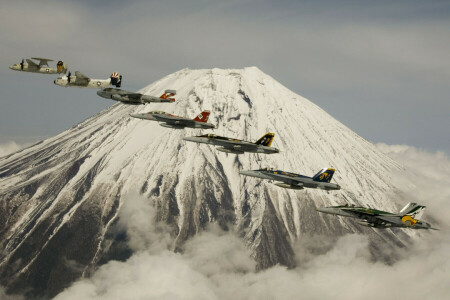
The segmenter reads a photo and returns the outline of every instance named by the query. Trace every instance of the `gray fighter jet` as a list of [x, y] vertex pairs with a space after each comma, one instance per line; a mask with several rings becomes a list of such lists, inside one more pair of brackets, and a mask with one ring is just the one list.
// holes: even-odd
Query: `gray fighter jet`
[[159, 97], [152, 96], [139, 93], [131, 92], [124, 90], [113, 88], [106, 88], [97, 92], [98, 95], [104, 98], [119, 101], [125, 104], [136, 105], [144, 104], [154, 102], [164, 102], [171, 103], [175, 102], [175, 98], [170, 98], [176, 95], [176, 90], [165, 90], [164, 94]]
[[209, 111], [205, 111], [201, 112], [198, 116], [193, 119], [178, 116], [169, 114], [162, 111], [153, 111], [148, 113], [140, 114], [132, 114], [129, 116], [136, 118], [155, 121], [162, 122], [158, 125], [165, 127], [176, 129], [183, 129], [187, 127], [192, 128], [211, 129], [215, 128], [215, 124], [207, 123], [210, 113]]
[[[14, 64], [8, 68], [18, 71], [27, 72], [47, 74], [57, 74], [66, 73], [68, 68], [66, 64], [62, 61], [58, 61], [56, 68], [49, 67], [48, 62], [54, 60], [43, 58], [32, 58], [27, 60], [22, 59], [21, 63]], [[38, 60], [40, 63], [35, 63], [30, 59]]]
[[270, 154], [275, 153], [279, 153], [278, 149], [271, 146], [275, 133], [267, 133], [256, 142], [254, 143], [246, 141], [225, 137], [218, 136], [213, 134], [209, 134], [193, 137], [187, 137], [183, 138], [184, 140], [199, 143], [203, 143], [218, 146], [217, 150], [223, 152], [237, 154], [242, 154], [245, 152], [259, 153]]
[[432, 228], [429, 223], [419, 220], [425, 210], [425, 206], [419, 205], [415, 203], [408, 203], [400, 212], [396, 214], [369, 208], [344, 205], [345, 206], [335, 206], [319, 208], [315, 210], [323, 213], [355, 218], [359, 219], [357, 223], [364, 226], [378, 228], [385, 228], [398, 227], [416, 229], [428, 229], [439, 230], [435, 228]]
[[341, 188], [338, 184], [330, 183], [330, 182], [335, 171], [335, 169], [325, 168], [320, 171], [312, 177], [310, 177], [298, 174], [283, 171], [264, 168], [265, 169], [255, 170], [241, 171], [240, 174], [243, 175], [248, 176], [277, 181], [281, 181], [281, 183], [275, 183], [275, 185], [285, 188], [294, 189], [299, 190], [305, 188], [315, 188], [327, 190], [338, 190]]

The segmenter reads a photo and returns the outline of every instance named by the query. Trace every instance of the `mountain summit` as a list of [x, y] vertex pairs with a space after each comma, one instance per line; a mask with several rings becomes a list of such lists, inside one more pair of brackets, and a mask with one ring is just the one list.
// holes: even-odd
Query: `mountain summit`
[[[169, 75], [143, 88], [140, 92], [150, 95], [159, 95], [167, 88], [177, 90], [176, 102], [172, 104], [151, 104], [143, 106], [115, 105], [52, 138], [0, 159], [0, 237], [2, 252], [0, 256], [0, 281], [12, 291], [31, 291], [32, 295], [54, 295], [73, 281], [109, 259], [127, 259], [126, 252], [114, 246], [124, 237], [113, 233], [121, 207], [131, 193], [139, 193], [155, 206], [157, 220], [167, 224], [175, 241], [174, 249], [182, 248], [183, 242], [211, 223], [218, 223], [223, 229], [238, 231], [254, 254], [259, 270], [278, 264], [294, 267], [293, 243], [302, 242], [302, 237], [317, 235], [333, 238], [347, 233], [362, 232], [368, 235], [374, 254], [381, 247], [401, 246], [409, 237], [410, 232], [364, 228], [347, 219], [332, 218], [316, 213], [315, 207], [349, 203], [393, 211], [400, 208], [392, 201], [397, 189], [391, 184], [391, 172], [402, 168], [366, 141], [311, 102], [289, 90], [256, 67], [240, 69], [214, 69], [196, 70], [184, 69]], [[341, 191], [303, 190], [299, 191], [280, 188], [267, 181], [238, 175], [240, 170], [258, 169], [264, 167], [271, 167], [312, 176], [325, 166], [337, 169], [333, 181], [342, 187]], [[278, 154], [230, 154], [219, 152], [213, 147], [183, 141], [183, 137], [209, 133], [255, 141], [269, 131], [275, 133], [274, 146], [282, 151]], [[130, 118], [130, 114], [144, 113], [153, 110], [161, 110], [177, 115], [194, 117], [203, 110], [211, 110], [209, 121], [217, 126], [216, 130], [176, 130], [160, 127], [158, 123]], [[93, 95], [91, 101], [105, 101]]]

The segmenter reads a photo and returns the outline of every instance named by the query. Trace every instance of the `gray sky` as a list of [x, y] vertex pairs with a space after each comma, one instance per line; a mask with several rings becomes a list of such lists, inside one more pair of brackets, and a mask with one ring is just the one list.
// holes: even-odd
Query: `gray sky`
[[106, 78], [115, 70], [124, 75], [124, 89], [137, 90], [166, 75], [183, 68], [238, 68], [256, 66], [295, 92], [313, 101], [337, 119], [368, 140], [393, 144], [406, 144], [433, 151], [440, 150], [450, 153], [450, 1], [259, 1], [255, 0], [227, 1], [190, 0], [186, 1], [50, 1], [1, 1], [0, 6], [0, 35], [1, 39], [0, 76], [0, 144], [12, 141], [24, 143], [53, 135], [72, 126], [114, 103], [97, 96], [93, 90], [63, 88], [53, 85], [54, 76], [14, 72], [8, 66], [32, 55], [65, 60], [72, 72], [77, 70], [95, 78]]

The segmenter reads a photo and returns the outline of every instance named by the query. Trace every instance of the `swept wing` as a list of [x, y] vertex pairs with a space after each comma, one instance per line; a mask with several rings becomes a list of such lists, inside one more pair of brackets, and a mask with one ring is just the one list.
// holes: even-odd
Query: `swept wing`
[[155, 114], [151, 117], [155, 120], [160, 122], [164, 122], [168, 124], [175, 125], [180, 125], [184, 126], [193, 125], [195, 122], [193, 120], [186, 118], [175, 116], [174, 116], [167, 114]]

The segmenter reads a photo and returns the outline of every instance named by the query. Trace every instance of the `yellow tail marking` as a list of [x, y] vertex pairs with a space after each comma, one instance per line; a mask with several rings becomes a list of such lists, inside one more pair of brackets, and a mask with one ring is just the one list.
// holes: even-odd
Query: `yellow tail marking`
[[419, 221], [415, 219], [408, 215], [407, 215], [403, 217], [402, 217], [401, 221], [404, 223], [407, 223], [407, 225], [412, 226], [413, 226]]
[[272, 141], [273, 143], [274, 135], [276, 134], [272, 133], [268, 133], [265, 135], [269, 135], [269, 141], [267, 145], [269, 147], [271, 147]]

